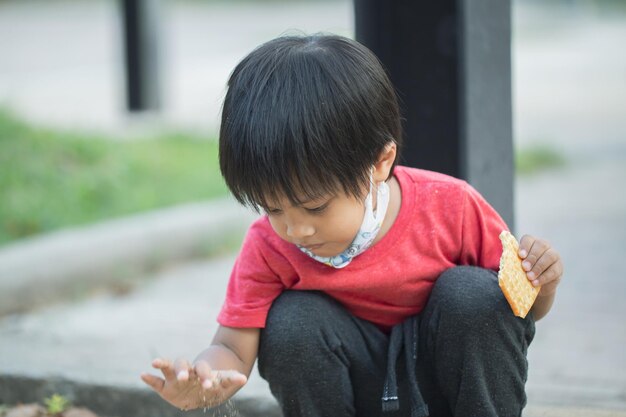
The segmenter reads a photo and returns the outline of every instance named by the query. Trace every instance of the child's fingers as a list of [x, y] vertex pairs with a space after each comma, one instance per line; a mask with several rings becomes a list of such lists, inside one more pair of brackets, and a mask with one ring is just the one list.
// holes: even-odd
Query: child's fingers
[[232, 370], [221, 370], [217, 371], [211, 369], [207, 362], [201, 361], [195, 365], [195, 371], [202, 382], [203, 389], [208, 390], [217, 390], [221, 388], [240, 387], [244, 385], [247, 381], [247, 377], [239, 372]]
[[559, 258], [556, 261], [552, 263], [532, 282], [534, 286], [542, 285], [542, 286], [553, 282], [556, 286], [559, 283], [563, 273], [563, 265]]
[[152, 363], [153, 368], [160, 370], [166, 379], [175, 379], [176, 377], [174, 369], [172, 364], [169, 360], [161, 358], [156, 358]]
[[221, 384], [221, 376], [220, 371], [213, 370], [210, 366], [207, 361], [200, 361], [196, 363], [196, 364], [194, 369], [201, 381], [203, 389], [208, 390], [215, 390], [220, 388]]
[[188, 381], [190, 378], [190, 372], [192, 368], [189, 362], [185, 359], [180, 358], [175, 361], [174, 366], [174, 370], [176, 377], [178, 381]]
[[[527, 272], [527, 276], [529, 280], [533, 281], [533, 284], [540, 286], [538, 278], [542, 276], [549, 267], [555, 263], [559, 259], [558, 254], [554, 249], [548, 248], [537, 260], [532, 267], [531, 270]], [[535, 280], [537, 283], [535, 284]]]
[[522, 265], [523, 269], [528, 272], [532, 270], [538, 260], [551, 246], [545, 240], [539, 239], [534, 239], [531, 246], [528, 250], [525, 258], [523, 258]]
[[142, 373], [144, 374], [141, 374], [141, 378], [143, 381], [145, 383], [158, 393], [162, 391], [166, 381], [161, 378], [151, 374], [146, 373]]
[[207, 361], [202, 360], [195, 363], [194, 367], [194, 371], [200, 380], [204, 389], [208, 389], [212, 387], [212, 381], [213, 373], [212, 369]]
[[519, 250], [518, 254], [520, 258], [525, 259], [528, 255], [533, 244], [536, 239], [533, 236], [529, 235], [525, 235], [520, 239], [519, 246]]
[[247, 381], [246, 376], [237, 371], [233, 370], [224, 370], [217, 372], [216, 380], [222, 388], [240, 387], [244, 385]]

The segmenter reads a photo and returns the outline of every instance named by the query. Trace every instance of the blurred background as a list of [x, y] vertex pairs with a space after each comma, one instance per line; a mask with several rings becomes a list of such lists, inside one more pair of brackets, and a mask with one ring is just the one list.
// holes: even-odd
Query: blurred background
[[[214, 158], [220, 108], [228, 75], [238, 61], [260, 43], [284, 33], [325, 31], [353, 37], [354, 29], [352, 1], [221, 1], [181, 0], [156, 2], [157, 51], [153, 56], [158, 77], [151, 88], [160, 97], [156, 110], [129, 114], [127, 107], [122, 9], [121, 2], [106, 0], [65, 1], [1, 0], [0, 7], [0, 127], [2, 134], [2, 191], [0, 244], [50, 230], [160, 206], [223, 194], [214, 165], [206, 162]], [[586, 148], [621, 149], [624, 145], [624, 23], [625, 5], [619, 0], [559, 0], [547, 1], [518, 0], [513, 2], [513, 75], [514, 139], [518, 152], [518, 172], [524, 176], [538, 169], [562, 166], [567, 158]], [[178, 184], [151, 191], [140, 176], [159, 175], [160, 184]], [[137, 139], [157, 139], [151, 143], [136, 144]], [[149, 168], [158, 162], [160, 175]], [[207, 154], [195, 153], [196, 146]], [[39, 210], [44, 200], [48, 209]], [[19, 135], [21, 140], [6, 140]]]
[[[52, 242], [90, 247], [90, 230], [119, 229], [118, 219], [141, 220], [160, 212], [155, 221], [162, 228], [170, 210], [224, 201], [228, 194], [219, 174], [216, 143], [221, 103], [229, 74], [239, 60], [261, 43], [288, 32], [330, 32], [354, 38], [354, 5], [348, 0], [304, 1], [264, 1], [173, 0], [156, 2], [153, 19], [159, 29], [153, 56], [155, 107], [149, 111], [129, 112], [127, 106], [122, 3], [110, 0], [0, 0], [0, 281], [11, 282], [27, 267], [29, 250], [35, 246], [39, 257]], [[512, 9], [513, 125], [516, 169], [515, 192], [516, 230], [548, 238], [564, 257], [566, 272], [554, 312], [538, 325], [537, 338], [530, 349], [529, 404], [578, 409], [626, 410], [626, 302], [626, 269], [624, 265], [626, 225], [626, 2], [619, 0], [513, 0]], [[103, 279], [97, 294], [127, 295], [139, 291], [178, 264], [231, 256], [239, 245], [244, 227], [223, 235], [207, 249], [206, 238], [198, 239], [170, 262], [166, 246], [149, 255], [149, 265], [124, 274], [142, 279]], [[32, 302], [25, 296], [22, 307], [0, 313], [0, 334], [22, 336], [25, 344], [37, 339], [32, 330], [54, 325], [36, 318], [45, 302]], [[96, 293], [68, 285], [70, 297], [58, 297], [68, 309]], [[18, 341], [0, 337], [0, 356], [11, 355]], [[0, 373], [20, 373], [13, 359], [0, 360]], [[43, 277], [48, 266], [42, 263], [35, 275]], [[245, 224], [253, 217], [237, 213]], [[209, 276], [211, 267], [205, 268], [199, 275]], [[199, 217], [213, 215], [208, 207]], [[105, 274], [120, 275], [119, 267]], [[69, 265], [55, 254], [51, 259]], [[80, 258], [90, 255], [75, 249]], [[222, 290], [226, 272], [217, 287]]]

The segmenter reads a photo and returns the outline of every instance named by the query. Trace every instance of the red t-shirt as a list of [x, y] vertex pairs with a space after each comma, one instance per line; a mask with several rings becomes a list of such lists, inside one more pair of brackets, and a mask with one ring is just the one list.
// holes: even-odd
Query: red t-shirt
[[386, 234], [375, 244], [342, 269], [335, 269], [310, 258], [294, 245], [282, 240], [273, 230], [266, 215], [259, 219], [250, 227], [232, 271], [225, 301], [218, 318], [219, 324], [230, 327], [264, 327], [267, 315], [273, 301], [284, 290], [320, 290], [336, 299], [355, 315], [371, 322], [386, 330], [410, 316], [422, 311], [438, 276], [445, 270], [456, 265], [474, 265], [497, 270], [502, 249], [498, 234], [508, 227], [497, 213], [476, 190], [465, 182], [439, 173], [398, 166], [394, 172], [401, 188], [402, 202], [397, 218]]

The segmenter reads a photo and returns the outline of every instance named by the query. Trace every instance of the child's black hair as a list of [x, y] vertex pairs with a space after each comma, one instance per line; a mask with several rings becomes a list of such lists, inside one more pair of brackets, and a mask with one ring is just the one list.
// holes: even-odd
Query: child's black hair
[[401, 146], [401, 123], [396, 93], [380, 62], [368, 49], [355, 41], [335, 35], [281, 36], [258, 47], [237, 65], [230, 77], [223, 107], [219, 143], [220, 168], [227, 185], [238, 202], [257, 210], [284, 197], [294, 204], [342, 191], [359, 199], [368, 185], [370, 171], [387, 144], [392, 141]]

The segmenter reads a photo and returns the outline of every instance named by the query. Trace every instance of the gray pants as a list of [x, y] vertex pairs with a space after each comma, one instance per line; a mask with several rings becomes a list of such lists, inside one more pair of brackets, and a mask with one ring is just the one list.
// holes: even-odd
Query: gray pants
[[[475, 267], [455, 267], [443, 273], [438, 279], [425, 308], [418, 318], [418, 350], [416, 372], [419, 389], [432, 417], [462, 417], [519, 416], [526, 402], [525, 387], [528, 366], [526, 357], [527, 349], [534, 336], [535, 328], [531, 313], [525, 320], [515, 317], [498, 287], [495, 272]], [[382, 412], [381, 399], [386, 373], [389, 336], [371, 323], [355, 317], [334, 300], [320, 292], [306, 291], [287, 291], [274, 301], [261, 336], [258, 365], [261, 376], [267, 380], [286, 417], [409, 416], [410, 396], [403, 354], [397, 365], [400, 407], [398, 411]]]

